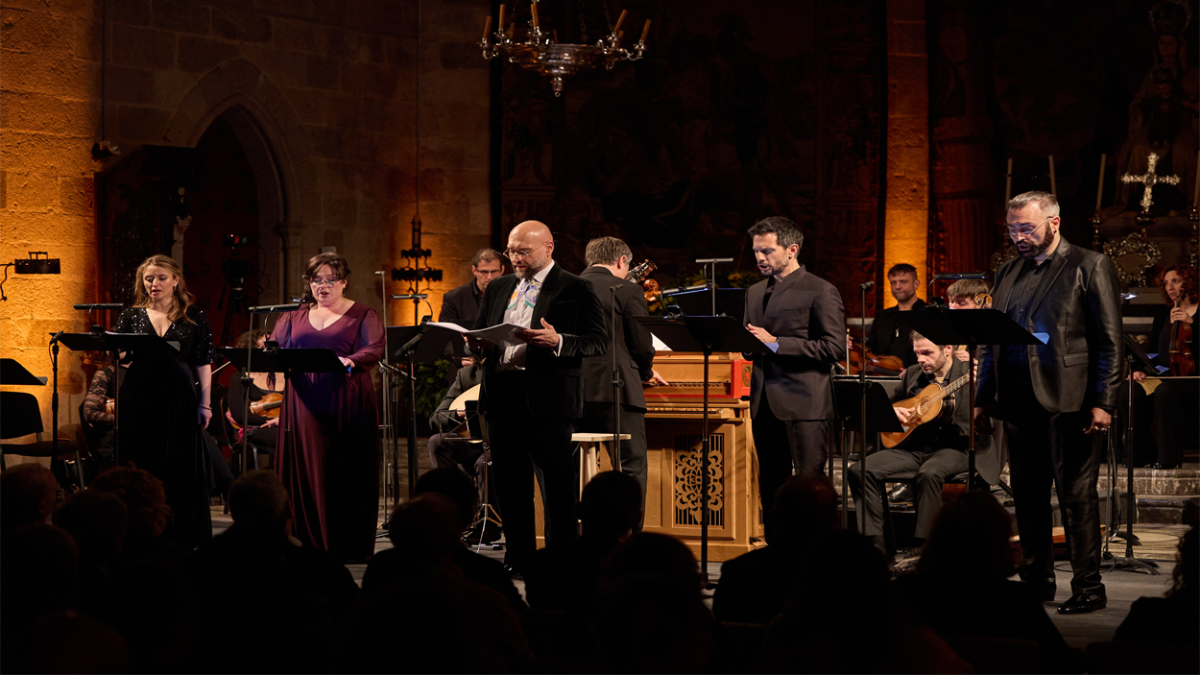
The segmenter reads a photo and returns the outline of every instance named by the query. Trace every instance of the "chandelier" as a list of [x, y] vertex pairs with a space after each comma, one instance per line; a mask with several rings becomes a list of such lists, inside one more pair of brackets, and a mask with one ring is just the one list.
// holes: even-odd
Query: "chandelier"
[[537, 0], [532, 0], [531, 14], [523, 42], [517, 42], [515, 21], [506, 26], [505, 5], [500, 6], [497, 30], [491, 34], [492, 17], [488, 16], [485, 23], [484, 34], [480, 44], [485, 60], [505, 55], [509, 61], [531, 71], [550, 76], [555, 97], [561, 96], [564, 78], [602, 65], [610, 71], [618, 60], [636, 61], [642, 58], [651, 21], [646, 19], [639, 41], [628, 49], [620, 46], [625, 33], [620, 29], [627, 15], [626, 9], [622, 11], [610, 34], [600, 39], [593, 45], [558, 43], [556, 31], [544, 32], [540, 27]]

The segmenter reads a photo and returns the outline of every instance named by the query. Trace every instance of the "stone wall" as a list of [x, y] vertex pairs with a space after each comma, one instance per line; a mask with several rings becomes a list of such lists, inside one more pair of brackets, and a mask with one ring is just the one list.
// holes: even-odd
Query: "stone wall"
[[[355, 272], [354, 297], [380, 309], [379, 284], [372, 271], [402, 266], [399, 252], [410, 247], [409, 222], [416, 210], [416, 74], [420, 67], [421, 214], [432, 266], [446, 270], [445, 280], [431, 289], [433, 312], [438, 311], [441, 292], [468, 280], [471, 253], [490, 241], [491, 216], [488, 198], [489, 98], [487, 65], [472, 46], [486, 11], [477, 2], [365, 0], [342, 2], [264, 0], [253, 4], [170, 0], [2, 0], [0, 8], [0, 219], [4, 261], [41, 249], [64, 261], [61, 277], [11, 277], [4, 290], [11, 298], [0, 305], [1, 354], [18, 358], [38, 374], [48, 374], [47, 335], [55, 329], [83, 329], [83, 318], [70, 305], [98, 299], [108, 289], [98, 288], [94, 171], [114, 170], [142, 144], [194, 147], [216, 116], [248, 121], [262, 139], [261, 147], [247, 149], [258, 183], [277, 182], [277, 206], [259, 227], [265, 249], [287, 236], [286, 274], [277, 263], [272, 272], [285, 278], [277, 300], [300, 291], [299, 269], [304, 259], [330, 245], [347, 256]], [[60, 421], [72, 421], [87, 378], [77, 357], [65, 358], [60, 383], [68, 394]], [[104, 164], [93, 164], [88, 150], [103, 137], [123, 153]], [[194, 221], [186, 236], [197, 236], [220, 225]], [[411, 308], [395, 302], [389, 309], [411, 321]], [[388, 281], [388, 293], [402, 292], [404, 285]], [[40, 395], [49, 425], [49, 394]]]

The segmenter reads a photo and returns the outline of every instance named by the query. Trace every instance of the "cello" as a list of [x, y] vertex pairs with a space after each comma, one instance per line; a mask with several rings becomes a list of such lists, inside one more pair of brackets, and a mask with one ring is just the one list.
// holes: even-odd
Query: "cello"
[[[1191, 350], [1191, 345], [1194, 335], [1194, 326], [1180, 321], [1173, 321], [1171, 327], [1171, 334], [1169, 346], [1169, 364], [1171, 375], [1176, 376], [1191, 376], [1196, 375], [1196, 362], [1195, 357]], [[1183, 293], [1175, 300], [1175, 308], [1179, 310], [1182, 306]]]

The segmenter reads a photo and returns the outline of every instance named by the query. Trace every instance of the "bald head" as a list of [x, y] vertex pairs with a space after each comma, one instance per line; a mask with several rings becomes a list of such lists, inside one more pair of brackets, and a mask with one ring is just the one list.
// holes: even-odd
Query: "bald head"
[[537, 221], [524, 221], [510, 232], [506, 254], [512, 259], [515, 274], [523, 278], [531, 278], [547, 266], [551, 262], [554, 244], [551, 232], [545, 224]]

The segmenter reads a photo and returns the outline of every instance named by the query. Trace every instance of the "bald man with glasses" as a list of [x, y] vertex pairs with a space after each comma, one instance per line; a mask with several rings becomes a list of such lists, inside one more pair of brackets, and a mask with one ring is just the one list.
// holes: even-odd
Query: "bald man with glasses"
[[606, 354], [609, 338], [601, 304], [590, 282], [562, 269], [553, 259], [555, 243], [546, 224], [526, 220], [511, 231], [505, 252], [515, 272], [491, 282], [485, 290], [474, 329], [509, 323], [526, 327], [516, 334], [519, 343], [506, 346], [479, 340], [468, 342], [469, 350], [486, 358], [479, 407], [486, 414], [497, 494], [503, 516], [506, 541], [505, 562], [512, 574], [520, 574], [536, 550], [533, 492], [534, 472], [539, 476], [545, 508], [547, 544], [572, 540], [578, 536], [575, 509], [579, 491], [571, 443], [574, 421], [583, 415], [583, 358]]

